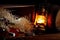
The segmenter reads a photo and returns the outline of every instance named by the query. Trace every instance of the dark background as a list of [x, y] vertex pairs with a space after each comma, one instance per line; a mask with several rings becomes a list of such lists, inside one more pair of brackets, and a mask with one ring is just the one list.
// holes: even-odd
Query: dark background
[[60, 1], [58, 0], [0, 0], [0, 5], [5, 4], [16, 4], [14, 5], [19, 4], [36, 4], [41, 3], [39, 4], [48, 3], [55, 5], [60, 5]]

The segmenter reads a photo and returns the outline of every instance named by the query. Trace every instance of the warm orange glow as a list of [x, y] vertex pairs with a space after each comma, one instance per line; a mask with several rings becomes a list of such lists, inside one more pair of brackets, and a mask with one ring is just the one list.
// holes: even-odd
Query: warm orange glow
[[48, 23], [48, 26], [51, 27], [52, 22], [52, 18], [51, 13], [48, 17], [48, 21], [47, 19]]
[[40, 15], [36, 14], [36, 16], [35, 20], [34, 25], [36, 25], [36, 23], [44, 23], [42, 24], [46, 25], [46, 17], [44, 15]]

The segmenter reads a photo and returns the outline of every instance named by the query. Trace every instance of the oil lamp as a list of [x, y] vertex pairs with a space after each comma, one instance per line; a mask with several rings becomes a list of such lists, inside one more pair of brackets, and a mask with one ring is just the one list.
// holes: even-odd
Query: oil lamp
[[43, 6], [42, 8], [36, 11], [36, 15], [34, 24], [35, 26], [35, 27], [39, 28], [40, 31], [45, 31], [45, 28], [47, 24], [47, 12]]

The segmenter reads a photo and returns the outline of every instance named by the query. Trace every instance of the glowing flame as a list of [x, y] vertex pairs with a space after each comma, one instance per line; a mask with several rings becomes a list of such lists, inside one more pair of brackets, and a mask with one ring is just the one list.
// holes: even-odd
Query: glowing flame
[[40, 15], [36, 14], [36, 16], [35, 20], [34, 25], [36, 25], [36, 23], [41, 23], [39, 24], [44, 23], [42, 24], [46, 25], [46, 17], [44, 15]]

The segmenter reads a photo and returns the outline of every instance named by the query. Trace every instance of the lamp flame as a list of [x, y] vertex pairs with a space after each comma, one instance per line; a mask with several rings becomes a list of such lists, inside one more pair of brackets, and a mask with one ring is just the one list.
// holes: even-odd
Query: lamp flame
[[44, 15], [40, 15], [36, 14], [36, 16], [35, 20], [34, 25], [36, 25], [36, 23], [41, 23], [39, 24], [44, 23], [42, 24], [46, 25], [46, 17]]

